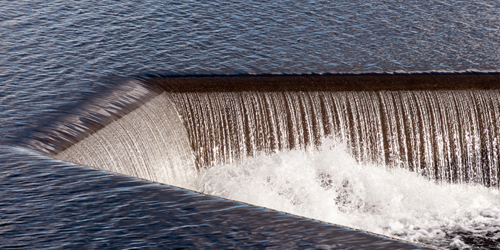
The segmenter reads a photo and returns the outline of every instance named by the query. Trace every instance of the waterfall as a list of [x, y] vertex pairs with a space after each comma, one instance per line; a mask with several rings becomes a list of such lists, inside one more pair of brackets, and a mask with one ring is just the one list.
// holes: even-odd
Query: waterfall
[[[335, 137], [347, 145], [350, 153], [359, 161], [377, 163], [386, 167], [408, 169], [434, 180], [458, 183], [476, 183], [488, 186], [499, 186], [500, 93], [499, 74], [435, 74], [381, 75], [324, 75], [265, 76], [146, 77], [128, 82], [129, 89], [142, 89], [143, 94], [131, 99], [117, 101], [124, 107], [134, 107], [120, 113], [117, 108], [106, 108], [106, 119], [100, 118], [94, 122], [107, 121], [88, 132], [83, 125], [74, 129], [67, 118], [60, 118], [64, 125], [45, 128], [46, 135], [36, 137], [28, 145], [50, 153], [59, 159], [161, 182], [182, 177], [184, 172], [236, 161], [263, 153], [269, 154], [294, 149], [315, 149], [325, 137]], [[99, 96], [99, 108], [107, 100], [117, 102], [114, 98]], [[94, 107], [88, 115], [81, 111], [78, 115], [96, 117]], [[68, 130], [60, 140], [61, 132], [53, 132]]]
[[109, 171], [159, 182], [174, 184], [186, 182], [182, 178], [187, 178], [194, 169], [193, 157], [188, 139], [187, 133], [175, 109], [164, 94], [160, 94], [127, 114], [111, 122], [104, 127], [65, 150], [55, 155], [56, 158], [86, 165]]
[[446, 91], [379, 91], [341, 92], [245, 92], [210, 93], [186, 93], [170, 94], [184, 121], [199, 165], [206, 166], [231, 162], [246, 156], [252, 156], [260, 152], [270, 153], [297, 148], [316, 147], [323, 137], [332, 136], [339, 138], [348, 145], [351, 153], [360, 161], [370, 161], [393, 167], [405, 168], [436, 180], [465, 183], [472, 182], [492, 186], [498, 185], [499, 117], [498, 111], [500, 92], [496, 90], [450, 90]]

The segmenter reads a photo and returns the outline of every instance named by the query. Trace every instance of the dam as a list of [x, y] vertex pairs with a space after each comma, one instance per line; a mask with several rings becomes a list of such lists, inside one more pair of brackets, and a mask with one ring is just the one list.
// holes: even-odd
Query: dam
[[[0, 236], [3, 248], [32, 249], [75, 248], [79, 249], [174, 248], [315, 248], [341, 248], [388, 249], [387, 237], [448, 249], [500, 249], [500, 190], [495, 182], [496, 134], [495, 79], [500, 70], [499, 1], [290, 1], [147, 1], [36, 1], [3, 1], [0, 10], [1, 59], [0, 64], [0, 177], [1, 195]], [[271, 86], [289, 84], [285, 87], [249, 88], [260, 77]], [[384, 236], [374, 241], [365, 231]], [[401, 241], [398, 248], [418, 248]], [[210, 85], [226, 86], [209, 92]], [[334, 225], [356, 228], [358, 233]], [[157, 75], [139, 75], [150, 72], [162, 72]], [[120, 76], [107, 82], [107, 76]], [[326, 81], [330, 87], [320, 87]]]
[[[460, 218], [451, 217], [435, 223], [418, 217], [428, 209], [444, 216], [462, 206], [453, 199], [465, 200], [477, 193], [476, 189], [464, 190], [463, 186], [496, 190], [499, 185], [499, 159], [500, 73], [420, 73], [414, 74], [233, 75], [148, 75], [115, 79], [97, 94], [84, 98], [81, 103], [63, 108], [60, 115], [45, 121], [15, 144], [49, 154], [57, 159], [125, 175], [184, 188], [305, 216], [411, 241], [428, 242], [415, 237], [423, 231], [410, 218], [415, 217], [437, 231], [425, 237], [447, 238], [448, 233], [440, 232], [441, 225]], [[380, 229], [394, 226], [384, 224], [385, 215], [415, 208], [397, 219], [409, 222], [403, 228], [389, 232]], [[375, 220], [366, 227], [358, 222], [351, 224], [343, 216], [358, 216], [357, 221]], [[448, 192], [447, 184], [458, 185], [459, 194]], [[324, 206], [334, 210], [333, 214], [324, 215]], [[267, 192], [276, 192], [268, 197]]]
[[57, 158], [110, 171], [164, 183], [171, 183], [180, 178], [187, 178], [189, 172], [219, 164], [235, 162], [262, 152], [266, 154], [295, 149], [313, 148], [320, 145], [322, 138], [335, 137], [347, 145], [349, 151], [358, 161], [377, 163], [389, 167], [406, 169], [439, 182], [470, 183], [494, 187], [499, 187], [499, 152], [500, 126], [498, 122], [500, 114], [499, 74], [430, 74], [299, 75], [180, 76], [176, 77], [148, 76], [125, 80], [101, 96], [95, 97], [48, 126], [27, 143], [28, 147], [52, 154]]

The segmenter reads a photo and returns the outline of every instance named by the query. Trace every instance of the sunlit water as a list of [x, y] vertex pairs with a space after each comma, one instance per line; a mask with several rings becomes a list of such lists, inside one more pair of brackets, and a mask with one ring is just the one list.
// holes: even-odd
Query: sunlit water
[[495, 242], [500, 235], [500, 196], [498, 190], [485, 188], [481, 186], [459, 185], [444, 183], [438, 183], [405, 170], [397, 169], [388, 169], [384, 166], [360, 163], [347, 153], [344, 146], [336, 140], [330, 138], [317, 150], [300, 151], [296, 150], [246, 159], [240, 163], [217, 166], [203, 170], [198, 177], [185, 185], [201, 192], [271, 208], [324, 221], [331, 222], [412, 241], [430, 244], [448, 248], [463, 248], [475, 242], [490, 242], [490, 247], [495, 247]]
[[[86, 93], [95, 91], [96, 86], [107, 84], [101, 78], [113, 75], [125, 76], [147, 72], [192, 73], [267, 73], [348, 72], [499, 71], [500, 59], [499, 2], [486, 0], [464, 1], [424, 1], [411, 3], [398, 1], [369, 2], [363, 1], [280, 1], [271, 3], [255, 1], [236, 2], [156, 1], [4, 1], [0, 2], [0, 139], [22, 135], [25, 128], [37, 128], [39, 119], [60, 111], [61, 106], [73, 103]], [[333, 217], [340, 223], [423, 242], [432, 241], [439, 245], [461, 247], [462, 243], [482, 247], [484, 241], [498, 241], [497, 191], [479, 187], [439, 185], [408, 173], [357, 163], [338, 146], [328, 146], [317, 152], [287, 152], [254, 158], [231, 167], [221, 166], [208, 170], [200, 177], [208, 186], [200, 185], [200, 179], [186, 185], [218, 195], [231, 197], [271, 207], [279, 200], [281, 209], [327, 220]], [[4, 245], [29, 248], [41, 247], [90, 246], [101, 248], [111, 245], [121, 247], [158, 246], [169, 233], [161, 224], [169, 222], [157, 210], [170, 209], [168, 188], [139, 181], [125, 177], [96, 172], [35, 153], [6, 148], [1, 155], [2, 238]], [[228, 188], [235, 183], [226, 177], [232, 173], [242, 182], [264, 191], [237, 194], [249, 188]], [[284, 178], [307, 178], [311, 180], [300, 190], [301, 185], [295, 184], [291, 187]], [[322, 206], [304, 206], [309, 201], [329, 202], [330, 208], [322, 210]], [[287, 168], [304, 170], [298, 162], [311, 167], [299, 177]], [[187, 211], [193, 207], [186, 202], [178, 204]], [[339, 167], [342, 175], [327, 175]], [[283, 241], [289, 241], [288, 235], [275, 234]], [[184, 242], [183, 234], [173, 236], [178, 242]], [[274, 198], [269, 202], [260, 203], [268, 194]], [[286, 171], [279, 179], [273, 171]], [[374, 177], [382, 178], [389, 183], [373, 181]], [[348, 197], [345, 203], [335, 200], [343, 196]], [[212, 177], [216, 171], [225, 181]], [[186, 228], [191, 236], [199, 230]], [[246, 221], [240, 221], [239, 227], [247, 226]], [[178, 200], [186, 199], [182, 191]], [[207, 216], [195, 217], [201, 221]]]

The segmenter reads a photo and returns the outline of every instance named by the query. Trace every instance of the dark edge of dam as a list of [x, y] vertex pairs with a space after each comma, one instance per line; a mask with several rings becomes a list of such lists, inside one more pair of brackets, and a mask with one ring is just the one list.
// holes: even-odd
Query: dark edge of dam
[[334, 74], [282, 75], [265, 74], [257, 75], [198, 75], [192, 76], [146, 75], [138, 78], [146, 84], [152, 87], [158, 87], [167, 92], [231, 92], [254, 91], [272, 92], [289, 91], [390, 91], [413, 90], [475, 90], [500, 89], [500, 73], [420, 73], [416, 74]]

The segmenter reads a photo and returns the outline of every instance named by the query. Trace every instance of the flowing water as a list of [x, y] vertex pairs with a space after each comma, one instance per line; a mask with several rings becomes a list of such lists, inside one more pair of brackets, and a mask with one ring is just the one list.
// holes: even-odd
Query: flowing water
[[303, 152], [299, 150], [252, 158], [236, 164], [226, 164], [203, 170], [197, 179], [187, 183], [201, 192], [273, 208], [278, 210], [340, 224], [402, 239], [449, 248], [466, 248], [472, 246], [480, 248], [496, 248], [499, 235], [498, 226], [500, 222], [499, 192], [484, 187], [455, 184], [437, 184], [430, 180], [401, 169], [387, 169], [385, 165], [366, 164], [357, 162], [343, 145], [334, 139], [326, 139], [318, 151]]
[[[187, 188], [204, 193], [288, 212], [295, 214], [416, 242], [460, 248], [472, 243], [495, 248], [498, 235], [497, 226], [500, 222], [498, 183], [499, 115], [500, 94], [498, 89], [474, 89], [486, 85], [482, 78], [477, 85], [467, 84], [468, 90], [456, 89], [422, 90], [415, 89], [395, 90], [336, 91], [333, 81], [323, 87], [311, 76], [285, 76], [283, 85], [277, 84], [274, 76], [243, 76], [239, 78], [213, 77], [178, 78], [173, 77], [126, 81], [102, 95], [85, 100], [77, 109], [59, 117], [58, 122], [41, 127], [38, 136], [24, 142], [25, 146], [51, 153], [56, 158], [105, 170]], [[232, 90], [226, 84], [220, 92], [220, 80], [249, 84], [254, 91], [243, 88]], [[414, 75], [371, 75], [379, 81], [385, 77], [405, 79]], [[292, 91], [296, 86], [291, 81], [306, 82], [308, 91]], [[214, 86], [207, 88], [196, 85], [187, 87], [192, 79]], [[448, 75], [425, 75], [443, 82]], [[472, 75], [472, 78], [486, 76], [498, 79], [498, 74], [488, 75]], [[364, 76], [341, 76], [344, 81]], [[390, 88], [391, 82], [382, 82], [381, 87]], [[464, 81], [470, 76], [455, 74]], [[318, 87], [331, 89], [317, 91]], [[340, 76], [324, 76], [334, 79]]]
[[[314, 238], [331, 229], [323, 224], [300, 224], [269, 211], [262, 213], [247, 205], [207, 197], [170, 187], [90, 169], [77, 163], [141, 178], [184, 187], [215, 195], [408, 240], [449, 248], [497, 248], [499, 243], [499, 159], [498, 90], [461, 88], [375, 91], [327, 91], [323, 89], [279, 91], [164, 91], [139, 84], [137, 78], [127, 83], [107, 78], [154, 72], [165, 72], [170, 75], [261, 73], [332, 73], [499, 72], [499, 4], [494, 1], [430, 1], [415, 3], [396, 1], [313, 1], [243, 2], [102, 1], [98, 2], [56, 1], [13, 1], [0, 3], [0, 72], [1, 200], [0, 235], [6, 247], [46, 248], [90, 246], [96, 248], [111, 247], [169, 246], [173, 247], [230, 246], [276, 247], [287, 241], [293, 246], [312, 247], [326, 238]], [[214, 214], [231, 211], [233, 227], [225, 225], [227, 221], [215, 215], [207, 225], [203, 210], [193, 210], [197, 205]], [[261, 223], [259, 217], [287, 221], [282, 228]], [[251, 221], [253, 235], [242, 229]]]

